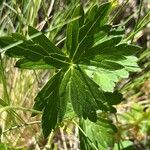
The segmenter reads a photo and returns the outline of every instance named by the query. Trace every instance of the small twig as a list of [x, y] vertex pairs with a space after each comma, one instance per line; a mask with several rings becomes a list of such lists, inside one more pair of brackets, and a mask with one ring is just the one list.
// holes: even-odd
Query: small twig
[[55, 44], [57, 46], [61, 43], [67, 38], [65, 37], [63, 38]]
[[18, 110], [27, 111], [34, 112], [40, 114], [41, 114], [41, 112], [36, 110], [23, 107], [17, 106], [6, 106], [0, 109], [0, 113], [1, 113], [8, 110], [16, 110], [14, 109]]
[[63, 132], [62, 128], [58, 129], [60, 130], [60, 133], [62, 138], [64, 150], [67, 150], [67, 146], [65, 136]]
[[54, 130], [52, 130], [48, 138], [47, 144], [44, 146], [48, 149], [52, 148], [51, 147], [51, 144], [54, 133]]
[[30, 125], [39, 124], [42, 122], [40, 121], [34, 121], [32, 122], [26, 123], [15, 126], [12, 127], [3, 131], [2, 134], [6, 134], [5, 133], [16, 129]]
[[6, 78], [4, 66], [1, 54], [0, 55], [0, 68], [2, 81], [4, 92], [4, 102], [5, 100], [6, 104], [10, 104], [10, 99], [7, 87], [7, 83]]

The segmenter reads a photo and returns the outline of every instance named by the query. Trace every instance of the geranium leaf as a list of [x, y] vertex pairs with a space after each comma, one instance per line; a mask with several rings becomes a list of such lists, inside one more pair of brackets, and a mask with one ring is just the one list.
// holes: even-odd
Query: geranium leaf
[[55, 91], [53, 91], [53, 92], [49, 94], [47, 98], [48, 98], [48, 100], [46, 104], [45, 105], [45, 106], [42, 117], [42, 126], [44, 137], [47, 138], [50, 133], [52, 129], [54, 129], [57, 123], [58, 116], [59, 106], [58, 108], [59, 104], [59, 97], [57, 92]]
[[[10, 57], [20, 57], [24, 58], [23, 57], [28, 59], [32, 61], [38, 61], [44, 57], [42, 56], [46, 56], [47, 54], [47, 53], [43, 48], [38, 45], [34, 44], [33, 42], [28, 40], [25, 40], [20, 44], [7, 50], [7, 51], [4, 53]], [[7, 46], [16, 42], [20, 41], [21, 40], [17, 38], [15, 39], [14, 40], [14, 36], [11, 36], [7, 37], [2, 37], [0, 38], [0, 42], [2, 46], [3, 47]]]
[[59, 88], [59, 96], [60, 100], [59, 109], [59, 122], [60, 122], [62, 121], [65, 114], [67, 108], [67, 104], [70, 99], [70, 91], [69, 87], [71, 75], [71, 69], [68, 69], [64, 74], [61, 81]]
[[66, 67], [70, 65], [69, 59], [66, 57], [65, 56], [54, 53], [55, 54], [52, 54], [48, 56], [44, 57], [43, 61], [44, 60], [47, 64], [57, 67], [56, 68]]
[[[28, 31], [29, 35], [29, 36], [33, 36], [37, 34], [39, 34], [40, 35], [38, 36], [33, 38], [32, 41], [36, 44], [41, 45], [39, 46], [43, 47], [44, 50], [51, 54], [52, 53], [54, 53], [63, 54], [60, 49], [53, 44], [42, 32], [40, 32], [39, 31], [34, 28], [30, 26], [29, 27], [29, 33]], [[38, 33], [40, 33], [42, 34], [40, 34]]]
[[[92, 6], [89, 10], [84, 12], [82, 4], [77, 4], [71, 12], [72, 14], [71, 18], [77, 18], [77, 19], [68, 23], [67, 26], [65, 44], [62, 49], [59, 48], [44, 35], [44, 33], [40, 32], [32, 27], [28, 27], [28, 33], [27, 37], [16, 33], [6, 37], [0, 37], [0, 47], [4, 50], [6, 50], [5, 54], [10, 57], [19, 58], [17, 61], [15, 66], [23, 69], [49, 69], [53, 68], [56, 72], [49, 80], [37, 95], [35, 98], [33, 109], [43, 112], [42, 119], [42, 126], [44, 137], [47, 138], [50, 133], [63, 119], [66, 113], [68, 107], [68, 103], [72, 104], [72, 108], [79, 118], [83, 118], [97, 123], [89, 123], [90, 127], [97, 131], [94, 136], [88, 135], [92, 137], [94, 143], [100, 142], [100, 145], [95, 145], [100, 149], [108, 148], [112, 149], [114, 144], [114, 139], [111, 139], [113, 133], [115, 135], [115, 128], [111, 122], [102, 118], [99, 118], [99, 112], [111, 113], [115, 113], [116, 109], [112, 106], [119, 103], [123, 100], [122, 95], [116, 91], [114, 93], [114, 88], [117, 82], [122, 78], [128, 77], [130, 71], [139, 71], [136, 57], [130, 55], [134, 55], [141, 48], [132, 44], [122, 43], [123, 33], [124, 35], [124, 29], [120, 28], [115, 28], [111, 25], [107, 25], [108, 14], [112, 3], [108, 2], [99, 6], [97, 5]], [[88, 144], [87, 149], [91, 148]], [[92, 130], [90, 134], [95, 133]], [[37, 115], [33, 113], [32, 116]], [[84, 141], [83, 146], [84, 148]]]
[[106, 38], [108, 37], [103, 38], [95, 43], [95, 45], [89, 49], [88, 48], [83, 57], [90, 57], [95, 56], [102, 53], [104, 51], [106, 50], [104, 49], [108, 48], [110, 51], [111, 53], [111, 48], [118, 44], [121, 40], [122, 36], [118, 35], [120, 36], [114, 36], [110, 37]]
[[24, 59], [20, 59], [16, 62], [15, 67], [17, 67], [23, 69], [50, 69], [55, 68], [47, 64], [43, 61], [42, 60], [33, 62], [34, 61], [31, 61], [27, 59], [23, 58]]
[[123, 95], [117, 91], [116, 91], [112, 93], [110, 92], [105, 92], [105, 97], [110, 105], [116, 105], [122, 102], [123, 100]]
[[100, 54], [111, 55], [109, 54], [114, 55], [116, 55], [121, 56], [119, 55], [128, 56], [136, 54], [140, 49], [141, 51], [141, 47], [129, 44], [123, 43], [120, 44], [111, 48], [102, 49], [99, 53]]
[[[82, 136], [82, 141], [84, 141], [85, 139], [86, 143], [84, 142], [84, 147], [90, 147], [90, 149], [95, 149], [95, 147], [98, 149], [108, 149], [108, 148], [112, 149], [114, 147], [115, 141], [115, 133], [117, 133], [117, 129], [116, 128], [112, 123], [112, 121], [107, 119], [101, 118], [99, 116], [97, 123], [89, 122], [88, 120], [84, 121], [83, 122], [80, 126], [82, 126], [82, 130], [84, 131], [86, 135], [90, 140], [86, 140], [85, 137], [86, 138], [81, 132], [80, 136]], [[82, 125], [84, 122], [84, 126]], [[83, 145], [82, 146], [83, 148]]]
[[[81, 28], [79, 32], [79, 39], [78, 43], [79, 42], [77, 47], [73, 55], [73, 60], [79, 59], [79, 58], [86, 49], [87, 47], [91, 47], [93, 43], [94, 42], [90, 42], [90, 46], [88, 41], [86, 44], [85, 40], [86, 41], [88, 37], [92, 37], [96, 32], [98, 27], [103, 26], [105, 18], [109, 11], [111, 4], [112, 3], [105, 3], [103, 4], [97, 9], [96, 13], [94, 13], [94, 20], [89, 21], [83, 26]], [[87, 43], [88, 45], [88, 46], [86, 45]], [[93, 10], [92, 13], [93, 15]], [[82, 49], [83, 48], [85, 49]]]
[[[43, 109], [46, 105], [49, 99], [49, 97], [48, 97], [55, 89], [56, 85], [60, 84], [59, 83], [61, 72], [61, 71], [57, 73], [52, 77], [51, 78], [41, 90], [37, 95], [35, 98], [35, 102], [33, 108], [34, 109], [40, 111], [44, 110]], [[36, 115], [37, 114], [32, 114], [32, 116]]]
[[79, 28], [83, 25], [84, 21], [84, 13], [83, 8], [81, 4], [80, 4], [76, 7], [75, 8], [73, 12], [72, 17], [73, 18], [78, 17], [80, 18], [72, 22], [67, 25], [67, 35], [66, 46], [69, 56], [70, 54], [70, 58], [71, 58], [78, 44]]
[[121, 64], [111, 61], [103, 60], [95, 59], [91, 60], [85, 59], [86, 60], [82, 62], [82, 64], [90, 66], [94, 66], [100, 68], [102, 68], [110, 70], [118, 70], [124, 68]]

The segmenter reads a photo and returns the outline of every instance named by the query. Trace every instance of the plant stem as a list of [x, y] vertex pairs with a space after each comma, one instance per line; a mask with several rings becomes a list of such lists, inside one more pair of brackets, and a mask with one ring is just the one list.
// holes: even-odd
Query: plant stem
[[[141, 0], [140, 3], [140, 5], [139, 9], [138, 16], [135, 26], [133, 30], [135, 32], [137, 29], [139, 21], [141, 16], [141, 12], [143, 3], [143, 0]], [[136, 35], [134, 35], [131, 40], [131, 43], [133, 43], [134, 37]]]
[[36, 113], [41, 114], [41, 112], [36, 110], [23, 107], [17, 106], [6, 106], [0, 109], [0, 113], [5, 112], [3, 111], [11, 110], [12, 108], [12, 110], [16, 109], [17, 110], [28, 111]]
[[60, 126], [60, 130], [59, 128], [61, 136], [64, 149], [64, 150], [68, 150], [67, 149], [66, 139], [65, 136], [63, 132], [63, 130]]
[[79, 125], [73, 120], [73, 122], [79, 129], [87, 139], [88, 139], [95, 150], [99, 150], [98, 149], [93, 142], [87, 135]]
[[47, 143], [45, 146], [46, 148], [50, 149], [51, 148], [51, 144], [54, 133], [54, 131], [53, 129], [49, 136]]
[[1, 75], [2, 81], [4, 92], [4, 100], [7, 105], [11, 104], [10, 103], [10, 98], [8, 93], [7, 86], [6, 78], [5, 74], [3, 61], [0, 53], [0, 65]]
[[[140, 28], [143, 22], [145, 22], [145, 21], [150, 14], [150, 10], [149, 10], [142, 20], [138, 23], [137, 28]], [[148, 18], [148, 20], [149, 20], [149, 19]]]
[[118, 150], [121, 150], [120, 144], [118, 143], [117, 142]]
[[10, 131], [13, 130], [23, 127], [36, 124], [40, 124], [42, 122], [40, 121], [32, 121], [34, 122], [30, 122], [22, 124], [15, 126], [12, 127], [3, 131], [2, 134], [6, 134], [5, 133]]
[[[3, 93], [3, 99], [7, 107], [8, 104], [9, 106], [10, 104], [10, 100], [7, 88], [7, 85], [5, 73], [4, 66], [1, 54], [0, 52], [0, 66], [1, 76], [3, 87], [3, 91], [4, 95]], [[5, 130], [6, 122], [5, 121], [1, 121], [2, 123], [2, 129], [1, 129], [3, 133], [4, 128]], [[1, 114], [1, 117], [6, 119], [8, 114], [7, 113], [6, 111], [5, 113]], [[0, 137], [1, 141], [3, 141], [3, 137], [1, 133]]]
[[139, 27], [138, 29], [128, 36], [125, 40], [125, 42], [129, 40], [134, 38], [135, 35], [143, 29], [146, 25], [150, 23], [150, 20], [148, 20], [144, 25]]

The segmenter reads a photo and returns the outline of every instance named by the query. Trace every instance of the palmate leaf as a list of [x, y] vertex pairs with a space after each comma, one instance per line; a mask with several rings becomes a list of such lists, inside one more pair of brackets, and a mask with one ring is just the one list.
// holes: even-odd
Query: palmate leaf
[[[117, 112], [113, 106], [122, 101], [122, 94], [113, 91], [115, 84], [121, 78], [127, 77], [129, 71], [137, 71], [138, 67], [136, 63], [136, 59], [132, 59], [130, 55], [132, 55], [141, 49], [137, 46], [124, 43], [120, 43], [123, 37], [123, 30], [114, 28], [110, 25], [106, 24], [111, 5], [108, 1], [100, 6], [95, 5], [85, 13], [81, 4], [76, 5], [72, 13], [72, 18], [77, 17], [80, 18], [69, 23], [68, 22], [65, 45], [62, 50], [56, 46], [42, 33], [31, 27], [29, 27], [28, 38], [25, 37], [19, 34], [13, 34], [7, 37], [0, 37], [0, 44], [1, 48], [5, 48], [5, 46], [10, 46], [8, 50], [4, 53], [10, 57], [20, 58], [19, 59], [14, 66], [25, 69], [45, 69], [56, 68], [56, 73], [49, 80], [37, 95], [35, 98], [35, 104], [32, 108], [43, 112], [42, 119], [42, 127], [44, 136], [47, 137], [50, 133], [64, 118], [67, 108], [67, 104], [71, 103], [74, 111], [80, 119], [81, 118], [88, 119], [93, 122], [97, 122], [97, 110], [113, 113]], [[20, 43], [13, 46], [11, 46], [15, 43]], [[32, 114], [33, 116], [37, 114]]]
[[59, 79], [60, 81], [60, 76], [61, 72], [56, 73], [52, 78], [51, 76], [51, 78], [41, 90], [37, 95], [35, 98], [35, 103], [33, 107], [33, 108], [37, 110], [42, 111], [46, 104], [47, 104], [49, 97], [50, 96], [53, 91], [54, 93], [54, 91], [56, 87], [57, 84], [58, 86], [60, 82]]
[[87, 20], [84, 25], [80, 28], [79, 32], [78, 43], [79, 43], [73, 55], [73, 60], [76, 61], [77, 61], [84, 52], [91, 47], [92, 47], [94, 40], [93, 36], [94, 36], [99, 29], [99, 27], [103, 26], [105, 22], [104, 20], [108, 13], [111, 5], [110, 3], [106, 3], [97, 8], [97, 6], [94, 6], [90, 12], [89, 12], [88, 16], [89, 16], [93, 15], [94, 16], [90, 19], [89, 20], [90, 16]]
[[[60, 49], [56, 47], [44, 34], [42, 34], [32, 39], [32, 41], [36, 44], [41, 46], [46, 52], [50, 54], [53, 53], [64, 54], [59, 50]], [[29, 36], [35, 35], [39, 33], [39, 31], [30, 26], [29, 27], [29, 31], [28, 29], [29, 33], [28, 31]]]
[[[137, 62], [137, 58], [134, 56], [125, 56], [125, 59], [120, 60], [116, 61], [115, 60], [116, 64], [119, 64], [125, 68], [119, 69], [114, 69], [111, 63], [108, 69], [108, 67], [99, 68], [97, 67], [90, 67], [86, 68], [86, 72], [88, 76], [89, 76], [100, 86], [103, 91], [108, 92], [113, 92], [116, 84], [120, 79], [124, 78], [128, 78], [129, 74], [129, 72], [135, 72], [140, 71], [140, 70], [136, 62]], [[109, 58], [109, 54], [107, 58], [108, 60]], [[84, 67], [85, 69], [85, 66]]]
[[[86, 149], [84, 150], [95, 149], [96, 146], [96, 148], [102, 150], [108, 149], [112, 149], [114, 147], [115, 141], [115, 135], [117, 132], [117, 128], [113, 125], [111, 120], [106, 119], [99, 117], [97, 123], [90, 122], [87, 120], [82, 122], [80, 125], [82, 129], [83, 130], [85, 135], [84, 135], [82, 134], [84, 133], [80, 132], [80, 139], [82, 139], [81, 144], [80, 142], [81, 148], [83, 147]], [[86, 134], [87, 137], [91, 140], [89, 140], [85, 137]]]
[[[82, 116], [86, 119], [87, 118], [93, 122], [97, 120], [96, 114], [96, 110], [100, 109], [106, 111], [112, 111], [113, 109], [108, 104], [106, 100], [105, 102], [105, 98], [102, 91], [99, 90], [99, 86], [92, 81], [82, 70], [75, 68], [71, 70], [73, 71], [72, 72], [70, 82], [70, 96], [74, 110], [78, 115], [79, 117], [83, 117]], [[76, 84], [77, 83], [79, 84]]]
[[[1, 37], [0, 40], [1, 46], [2, 48], [10, 44], [12, 44], [21, 40], [23, 40], [24, 41], [20, 44], [7, 50], [7, 51], [4, 53], [10, 57], [22, 58], [22, 60], [19, 60], [15, 65], [21, 68], [30, 68], [26, 65], [22, 65], [22, 63], [26, 62], [26, 64], [29, 63], [27, 64], [31, 65], [31, 62], [36, 65], [37, 68], [43, 68], [43, 66], [47, 66], [48, 65], [58, 68], [65, 66], [67, 66], [69, 63], [69, 58], [64, 55], [54, 44], [50, 42], [44, 34], [42, 34], [39, 36], [38, 37], [41, 39], [37, 40], [35, 37], [34, 40], [27, 39], [24, 37], [18, 34], [12, 34], [11, 36], [7, 37]], [[33, 29], [33, 33], [38, 34], [36, 33], [41, 33], [34, 29], [31, 27], [29, 27], [30, 33], [32, 29]], [[43, 42], [44, 40], [45, 42], [45, 43]], [[44, 47], [48, 46], [47, 47], [47, 48]]]
[[[67, 70], [62, 70], [54, 75], [43, 88], [38, 94], [36, 98], [35, 99], [34, 109], [41, 111], [43, 110], [43, 116], [42, 120], [43, 132], [46, 138], [50, 132], [55, 126], [57, 123], [61, 122], [65, 114], [67, 106], [67, 102], [71, 102], [74, 110], [80, 119], [82, 116], [85, 120], [87, 118], [92, 121], [95, 122], [97, 121], [97, 117], [96, 110], [102, 109], [101, 110], [113, 112], [114, 108], [110, 105], [109, 105], [108, 101], [103, 92], [99, 90], [99, 86], [96, 84], [83, 72], [80, 69], [72, 67]], [[37, 114], [33, 114], [33, 116], [35, 115]]]
[[43, 60], [37, 61], [34, 62], [24, 58], [22, 59], [20, 59], [16, 62], [15, 67], [21, 68], [24, 69], [35, 69], [33, 70], [38, 69], [50, 69], [55, 68], [53, 66], [46, 64]]
[[76, 17], [80, 17], [79, 19], [72, 22], [67, 25], [67, 33], [66, 37], [67, 37], [66, 45], [67, 51], [70, 56], [70, 59], [74, 53], [75, 50], [79, 41], [78, 40], [79, 32], [79, 28], [83, 25], [84, 21], [84, 13], [83, 8], [81, 4], [80, 4], [76, 7], [75, 8], [73, 12], [72, 17], [72, 18]]

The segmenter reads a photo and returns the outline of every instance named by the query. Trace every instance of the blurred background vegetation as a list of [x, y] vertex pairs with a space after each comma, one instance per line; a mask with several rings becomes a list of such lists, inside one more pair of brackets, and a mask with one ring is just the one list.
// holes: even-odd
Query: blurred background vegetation
[[[32, 106], [34, 98], [40, 89], [53, 73], [53, 70], [39, 71], [22, 70], [14, 67], [15, 61], [14, 59], [8, 58], [1, 53], [0, 60], [0, 141], [0, 150], [11, 149], [9, 150], [18, 149], [34, 149], [38, 150], [43, 149], [75, 150], [79, 149], [78, 126], [70, 119], [66, 119], [62, 125], [55, 132], [51, 134], [47, 141], [43, 138], [40, 126], [40, 115], [31, 119]], [[116, 124], [119, 130], [116, 137], [121, 146], [141, 150], [150, 149], [150, 70], [150, 0], [111, 0], [112, 4], [112, 9], [109, 20], [109, 23], [114, 26], [118, 26], [118, 24], [126, 27], [126, 34], [124, 38], [125, 41], [132, 42], [144, 48], [137, 55], [138, 59], [138, 63], [141, 69], [140, 72], [130, 74], [129, 78], [123, 79], [114, 87], [122, 92], [125, 100], [117, 106]], [[17, 32], [27, 35], [28, 25], [32, 26], [41, 31], [45, 31], [48, 38], [54, 42], [57, 46], [62, 47], [65, 36], [65, 26], [69, 20], [68, 15], [77, 2], [77, 0], [0, 0], [0, 36], [9, 35], [10, 33]], [[90, 6], [96, 3], [99, 5], [107, 0], [82, 0], [86, 11]], [[7, 102], [10, 106], [5, 107]]]

